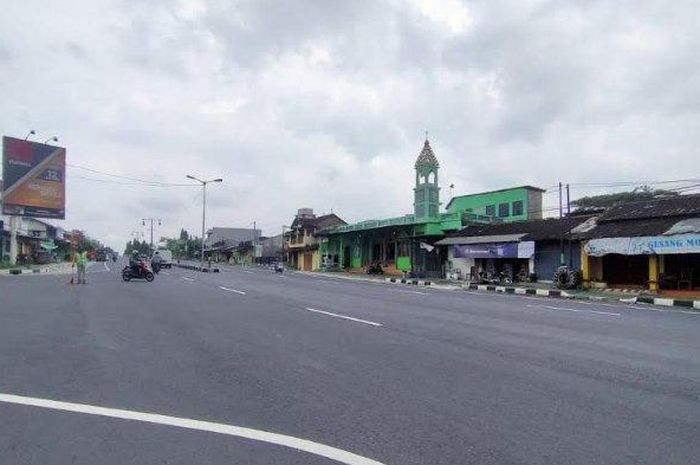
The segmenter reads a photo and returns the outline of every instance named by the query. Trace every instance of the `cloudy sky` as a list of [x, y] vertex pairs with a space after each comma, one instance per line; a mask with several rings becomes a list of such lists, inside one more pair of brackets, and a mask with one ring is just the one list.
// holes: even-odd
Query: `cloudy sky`
[[[574, 184], [573, 197], [593, 191], [583, 183], [700, 178], [700, 9], [695, 1], [388, 0], [304, 1], [11, 0], [4, 2], [0, 25], [0, 133], [23, 138], [29, 128], [37, 131], [36, 141], [56, 135], [68, 150], [68, 163], [108, 173], [163, 182], [183, 183], [185, 174], [226, 179], [208, 190], [208, 225], [246, 227], [256, 220], [266, 234], [278, 233], [299, 207], [312, 207], [318, 213], [333, 211], [349, 221], [409, 213], [412, 209], [413, 164], [427, 132], [440, 163], [443, 202], [447, 202], [453, 182], [455, 195], [529, 183], [547, 188], [560, 181]], [[78, 227], [120, 249], [132, 231], [143, 231], [141, 217], [163, 218], [157, 235], [175, 235], [181, 227], [199, 231], [202, 199], [194, 186], [153, 187], [129, 185], [130, 181], [69, 167], [66, 228]], [[544, 198], [547, 207], [558, 203], [555, 193]]]

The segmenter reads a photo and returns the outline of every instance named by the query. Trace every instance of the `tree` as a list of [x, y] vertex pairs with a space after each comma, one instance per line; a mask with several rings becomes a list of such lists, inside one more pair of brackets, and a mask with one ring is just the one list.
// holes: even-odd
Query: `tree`
[[630, 191], [592, 196], [583, 197], [572, 201], [571, 204], [575, 211], [574, 213], [579, 213], [591, 211], [599, 211], [616, 204], [660, 198], [676, 197], [681, 194], [674, 191], [659, 189], [655, 189], [649, 186], [643, 185], [636, 187]]

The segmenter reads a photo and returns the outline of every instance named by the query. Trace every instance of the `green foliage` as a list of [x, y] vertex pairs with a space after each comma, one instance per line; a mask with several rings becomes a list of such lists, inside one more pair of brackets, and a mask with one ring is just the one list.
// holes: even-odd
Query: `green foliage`
[[164, 238], [164, 242], [166, 243], [166, 248], [172, 252], [175, 258], [193, 258], [198, 255], [198, 253], [201, 249], [201, 239], [190, 235], [186, 230], [182, 229], [178, 239], [172, 238]]
[[139, 241], [135, 239], [127, 242], [125, 250], [125, 255], [130, 255], [134, 250], [138, 251], [140, 255], [150, 256], [152, 251], [148, 242], [144, 241]]
[[571, 205], [578, 210], [599, 209], [609, 207], [616, 204], [660, 198], [674, 197], [680, 195], [678, 192], [660, 189], [655, 189], [649, 186], [644, 185], [637, 187], [630, 191], [592, 196], [583, 197], [572, 201]]

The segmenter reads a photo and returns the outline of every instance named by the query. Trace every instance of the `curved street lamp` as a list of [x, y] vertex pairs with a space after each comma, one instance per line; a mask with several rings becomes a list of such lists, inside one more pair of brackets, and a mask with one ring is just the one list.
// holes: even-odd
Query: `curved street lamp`
[[223, 182], [223, 178], [218, 178], [210, 180], [202, 180], [194, 176], [187, 174], [186, 178], [193, 180], [201, 184], [203, 188], [203, 199], [202, 222], [201, 251], [200, 258], [200, 271], [204, 271], [204, 252], [205, 232], [206, 210], [206, 185], [210, 183], [218, 183]]

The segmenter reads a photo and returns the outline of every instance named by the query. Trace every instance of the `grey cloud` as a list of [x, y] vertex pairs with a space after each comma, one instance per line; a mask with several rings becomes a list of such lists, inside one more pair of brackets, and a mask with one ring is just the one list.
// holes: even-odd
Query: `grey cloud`
[[[558, 182], [673, 178], [698, 169], [700, 66], [697, 60], [699, 11], [693, 1], [535, 1], [477, 0], [465, 3], [473, 20], [462, 34], [451, 33], [448, 27], [403, 1], [207, 1], [203, 10], [184, 15], [178, 3], [157, 0], [95, 4], [61, 15], [61, 8], [37, 19], [37, 6], [30, 0], [11, 6], [11, 14], [0, 17], [0, 64], [11, 63], [3, 68], [1, 125], [10, 136], [23, 133], [29, 126], [58, 135], [68, 148], [69, 161], [124, 175], [179, 182], [188, 174], [225, 177], [225, 183], [210, 190], [208, 216], [212, 224], [241, 226], [256, 220], [264, 228], [276, 233], [302, 205], [335, 212], [350, 221], [411, 211], [412, 165], [427, 129], [442, 167], [443, 187], [454, 181], [457, 194], [526, 183], [548, 186]], [[98, 235], [127, 239], [144, 215], [164, 216], [161, 234], [177, 234], [181, 226], [198, 232], [200, 205], [196, 188], [150, 189], [73, 179], [69, 188], [69, 227], [84, 225]], [[44, 20], [47, 28], [28, 27]], [[669, 160], [659, 171], [657, 159]], [[109, 219], [100, 213], [109, 205]]]

